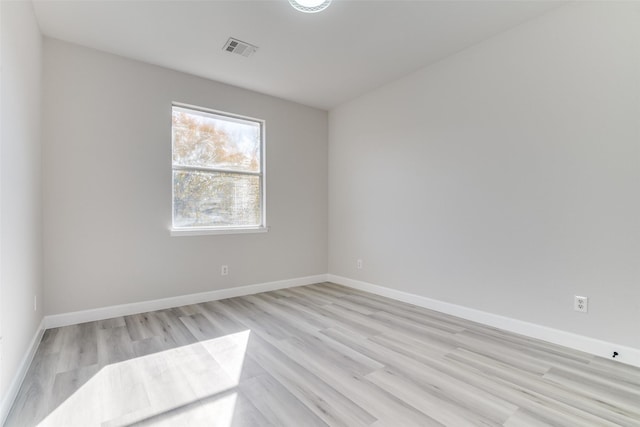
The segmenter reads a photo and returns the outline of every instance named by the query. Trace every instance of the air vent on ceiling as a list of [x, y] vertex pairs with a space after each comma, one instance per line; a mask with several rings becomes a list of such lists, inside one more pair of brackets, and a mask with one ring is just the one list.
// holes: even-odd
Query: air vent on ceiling
[[257, 46], [250, 44], [234, 38], [229, 38], [225, 45], [224, 44], [223, 50], [230, 53], [238, 54], [245, 57], [249, 57], [258, 50]]

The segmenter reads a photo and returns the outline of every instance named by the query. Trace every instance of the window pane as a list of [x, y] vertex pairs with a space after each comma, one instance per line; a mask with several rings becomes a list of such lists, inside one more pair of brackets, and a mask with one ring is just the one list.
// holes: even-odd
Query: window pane
[[174, 204], [174, 214], [173, 223], [174, 227], [241, 226], [261, 226], [261, 211], [260, 200], [261, 196], [260, 181], [259, 176], [215, 172], [209, 173], [177, 170], [173, 172]]
[[173, 143], [173, 164], [179, 166], [205, 167], [241, 171], [260, 172], [261, 162], [260, 157], [261, 131], [259, 122], [239, 119], [177, 107], [173, 107], [172, 113]]

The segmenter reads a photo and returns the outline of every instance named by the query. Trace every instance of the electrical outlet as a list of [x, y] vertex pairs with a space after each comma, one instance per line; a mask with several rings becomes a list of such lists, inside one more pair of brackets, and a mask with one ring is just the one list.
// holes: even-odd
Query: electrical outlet
[[356, 264], [357, 268], [358, 269], [362, 269], [363, 267], [363, 261], [362, 259], [358, 259]]
[[224, 276], [228, 275], [229, 271], [228, 266], [226, 265], [222, 265], [221, 268], [221, 275]]
[[585, 312], [585, 314], [588, 310], [588, 297], [580, 296], [575, 296], [574, 299], [574, 311]]

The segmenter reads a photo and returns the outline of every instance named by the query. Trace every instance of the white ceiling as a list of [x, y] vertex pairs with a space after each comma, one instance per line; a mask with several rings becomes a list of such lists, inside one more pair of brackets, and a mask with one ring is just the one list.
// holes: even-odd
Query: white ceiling
[[[286, 0], [236, 1], [198, 1], [34, 0], [35, 10], [42, 33], [47, 36], [238, 86], [324, 109], [330, 109], [373, 89], [546, 12], [560, 4], [556, 1], [459, 1], [451, 0], [429, 1], [401, 1], [335, 0], [327, 10], [318, 14], [305, 14], [295, 11]], [[259, 46], [259, 51], [249, 58], [223, 52], [222, 47], [230, 36]]]

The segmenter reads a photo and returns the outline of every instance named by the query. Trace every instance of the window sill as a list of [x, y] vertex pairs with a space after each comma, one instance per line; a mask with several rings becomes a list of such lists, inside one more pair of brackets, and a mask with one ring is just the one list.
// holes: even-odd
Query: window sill
[[183, 236], [195, 236], [212, 235], [235, 234], [264, 233], [269, 231], [270, 227], [261, 226], [257, 227], [228, 228], [170, 228], [170, 234], [172, 237]]

